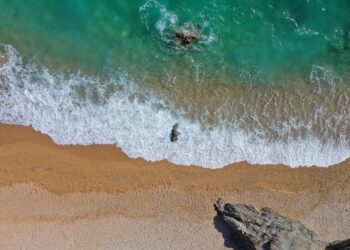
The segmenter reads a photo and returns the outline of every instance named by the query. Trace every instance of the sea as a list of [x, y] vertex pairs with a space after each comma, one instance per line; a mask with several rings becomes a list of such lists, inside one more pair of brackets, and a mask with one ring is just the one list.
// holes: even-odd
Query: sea
[[[237, 162], [246, 161], [253, 164], [284, 164], [291, 167], [308, 166], [326, 167], [343, 161], [350, 156], [350, 0], [131, 0], [0, 0], [0, 123], [30, 126], [53, 139], [56, 144], [71, 145], [108, 144], [117, 146], [130, 157], [153, 161], [166, 160], [176, 164], [218, 168]], [[185, 46], [180, 44], [175, 34], [177, 30], [197, 34], [197, 39]], [[169, 140], [174, 123], [179, 123], [179, 135], [177, 143]]]

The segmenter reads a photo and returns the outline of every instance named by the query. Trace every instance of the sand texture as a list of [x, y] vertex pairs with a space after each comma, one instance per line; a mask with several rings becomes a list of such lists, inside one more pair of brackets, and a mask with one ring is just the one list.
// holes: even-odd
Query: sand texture
[[350, 160], [328, 168], [303, 168], [293, 169], [283, 166], [262, 166], [239, 163], [216, 170], [212, 170], [195, 167], [176, 166], [165, 161], [152, 163], [139, 159], [130, 159], [118, 149], [112, 146], [57, 146], [48, 137], [40, 134], [27, 127], [0, 125], [0, 249], [222, 249], [229, 248], [231, 244], [225, 227], [216, 217], [213, 204], [218, 197], [222, 197], [229, 203], [245, 203], [260, 207], [268, 206], [283, 214], [299, 220], [318, 234], [321, 240], [330, 241], [350, 238]]

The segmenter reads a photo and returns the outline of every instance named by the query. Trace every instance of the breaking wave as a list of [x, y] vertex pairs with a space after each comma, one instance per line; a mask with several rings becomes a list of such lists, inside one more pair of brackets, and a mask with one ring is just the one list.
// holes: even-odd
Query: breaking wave
[[[24, 63], [20, 55], [12, 46], [2, 45], [0, 49], [0, 122], [9, 124], [30, 125], [36, 130], [48, 135], [58, 144], [113, 144], [119, 147], [128, 155], [133, 158], [140, 157], [150, 161], [166, 160], [178, 164], [188, 165], [192, 164], [210, 168], [218, 168], [234, 162], [244, 161], [260, 164], [273, 164], [282, 163], [293, 167], [314, 165], [324, 167], [345, 160], [350, 154], [350, 149], [347, 137], [338, 136], [336, 143], [318, 137], [312, 133], [286, 140], [272, 140], [259, 135], [252, 130], [246, 130], [232, 124], [223, 124], [207, 129], [200, 122], [186, 116], [181, 110], [169, 105], [167, 101], [146, 90], [136, 83], [131, 76], [124, 72], [117, 72], [108, 78], [91, 77], [79, 73], [67, 75], [56, 73], [36, 63]], [[322, 81], [335, 80], [327, 74], [320, 67], [315, 67], [309, 77]], [[171, 128], [176, 121], [180, 124], [181, 137], [177, 143], [170, 142], [169, 136]]]

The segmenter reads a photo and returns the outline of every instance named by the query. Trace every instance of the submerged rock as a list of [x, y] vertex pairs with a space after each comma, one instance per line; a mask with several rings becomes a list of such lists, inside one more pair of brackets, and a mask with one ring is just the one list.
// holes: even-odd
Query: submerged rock
[[281, 215], [273, 211], [269, 208], [264, 208], [259, 211], [253, 207], [248, 205], [240, 205], [224, 204], [220, 198], [214, 206], [219, 215], [223, 220], [232, 230], [232, 237], [235, 244], [239, 250], [315, 250], [326, 249], [327, 245], [326, 243], [316, 240], [314, 232], [305, 227], [304, 225], [297, 221]]
[[194, 32], [183, 29], [175, 29], [174, 32], [175, 38], [177, 43], [182, 46], [185, 47], [189, 46], [192, 43], [200, 38], [200, 33], [198, 32]]
[[180, 136], [179, 128], [179, 124], [177, 123], [175, 123], [171, 131], [171, 133], [170, 138], [171, 142], [177, 142], [178, 140], [179, 134]]

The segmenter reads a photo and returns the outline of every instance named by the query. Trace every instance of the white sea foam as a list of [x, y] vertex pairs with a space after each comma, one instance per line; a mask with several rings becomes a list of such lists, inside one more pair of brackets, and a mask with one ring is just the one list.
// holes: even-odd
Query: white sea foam
[[[146, 93], [140, 93], [138, 85], [133, 82], [130, 76], [123, 74], [106, 82], [102, 83], [97, 79], [76, 74], [66, 77], [34, 64], [24, 65], [20, 56], [12, 46], [2, 46], [0, 53], [3, 57], [0, 61], [0, 122], [9, 124], [32, 125], [34, 129], [50, 136], [57, 144], [115, 144], [131, 157], [141, 157], [147, 160], [153, 161], [166, 159], [174, 163], [188, 165], [193, 164], [211, 168], [217, 168], [233, 162], [246, 161], [252, 163], [265, 164], [283, 163], [293, 167], [304, 165], [328, 166], [346, 159], [350, 154], [350, 150], [346, 143], [340, 142], [338, 146], [321, 143], [318, 139], [313, 137], [285, 142], [269, 142], [250, 133], [242, 131], [226, 126], [218, 127], [209, 131], [204, 131], [199, 123], [190, 121], [177, 112], [166, 107], [159, 98]], [[105, 99], [94, 103], [88, 97], [93, 91], [102, 92], [103, 88], [97, 89], [93, 86], [102, 86], [114, 83], [115, 89], [114, 94]], [[174, 122], [179, 122], [181, 133], [180, 140], [176, 143], [170, 142], [169, 134]], [[84, 94], [79, 96], [77, 90], [81, 86], [92, 86], [92, 90], [87, 89]], [[136, 97], [143, 94], [142, 100]]]

